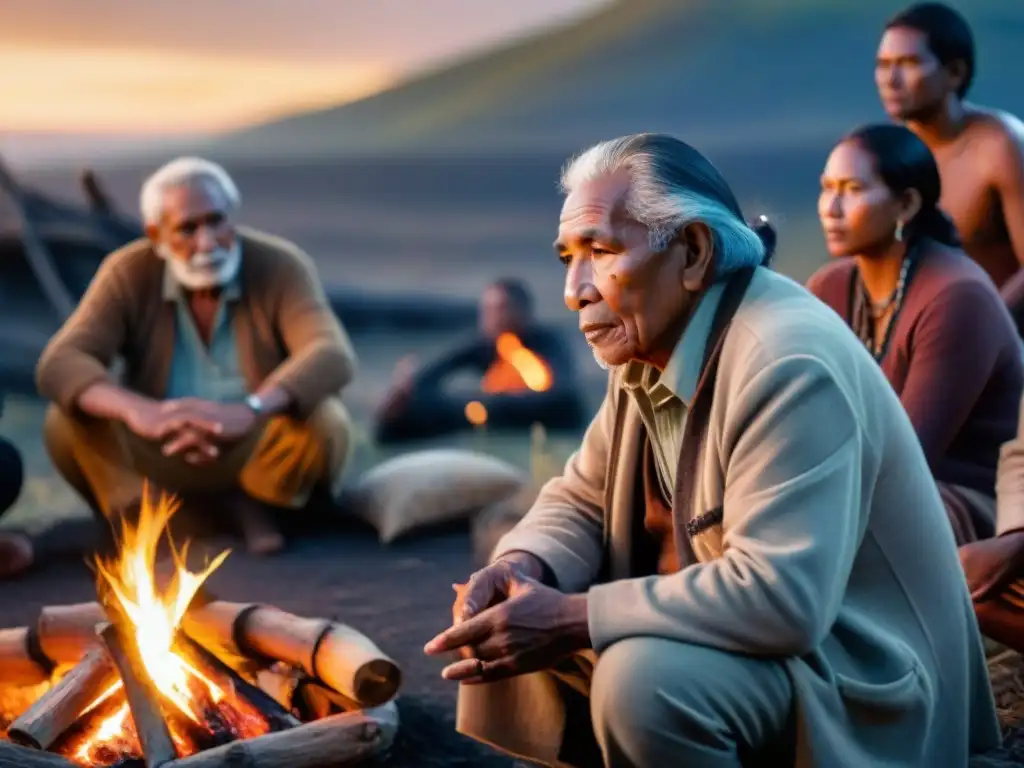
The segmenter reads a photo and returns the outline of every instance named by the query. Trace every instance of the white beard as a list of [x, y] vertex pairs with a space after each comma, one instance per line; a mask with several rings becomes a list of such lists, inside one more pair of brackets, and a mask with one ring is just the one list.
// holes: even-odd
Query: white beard
[[181, 286], [188, 290], [203, 290], [222, 287], [233, 280], [239, 271], [241, 260], [241, 246], [237, 238], [228, 249], [218, 249], [209, 253], [197, 252], [187, 261], [177, 258], [161, 245], [156, 247], [156, 253], [163, 259], [175, 278]]

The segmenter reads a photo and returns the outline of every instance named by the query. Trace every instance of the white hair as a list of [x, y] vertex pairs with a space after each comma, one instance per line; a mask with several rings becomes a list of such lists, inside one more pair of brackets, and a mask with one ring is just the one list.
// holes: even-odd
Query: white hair
[[625, 204], [630, 216], [648, 229], [652, 251], [663, 251], [682, 229], [694, 222], [702, 222], [710, 229], [714, 241], [716, 273], [721, 277], [746, 267], [759, 266], [769, 255], [760, 235], [745, 222], [733, 194], [724, 180], [708, 160], [684, 142], [663, 134], [636, 134], [596, 144], [569, 161], [562, 173], [560, 186], [563, 193], [568, 194], [581, 184], [622, 171], [628, 172], [630, 181]]
[[211, 184], [223, 195], [231, 213], [237, 211], [241, 203], [241, 198], [237, 186], [223, 167], [211, 161], [197, 157], [180, 157], [162, 166], [145, 180], [140, 190], [140, 210], [144, 225], [157, 224], [163, 216], [166, 191], [193, 184]]

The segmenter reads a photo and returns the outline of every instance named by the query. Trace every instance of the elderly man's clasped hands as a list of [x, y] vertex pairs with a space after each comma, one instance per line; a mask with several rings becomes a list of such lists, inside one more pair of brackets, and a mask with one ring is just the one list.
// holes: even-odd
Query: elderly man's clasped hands
[[216, 460], [220, 454], [220, 444], [238, 441], [250, 434], [258, 425], [258, 415], [244, 403], [218, 403], [197, 398], [181, 398], [162, 402], [151, 400], [142, 401], [129, 411], [125, 424], [140, 438], [162, 443], [164, 455], [169, 457], [179, 455], [191, 464], [200, 465]]
[[514, 553], [498, 560], [473, 574], [465, 585], [453, 585], [457, 595], [453, 610], [453, 625], [430, 641], [423, 650], [430, 656], [456, 651], [462, 657], [443, 669], [442, 676], [446, 679], [468, 684], [490, 682], [548, 668], [577, 652], [590, 647], [586, 594], [565, 594], [541, 583], [543, 568], [538, 560], [525, 553]]

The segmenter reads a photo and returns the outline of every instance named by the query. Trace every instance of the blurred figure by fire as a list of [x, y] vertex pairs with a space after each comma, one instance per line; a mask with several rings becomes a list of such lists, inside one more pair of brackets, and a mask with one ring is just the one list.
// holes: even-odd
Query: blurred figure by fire
[[[525, 428], [536, 422], [552, 429], [579, 429], [585, 425], [585, 412], [571, 350], [557, 332], [540, 324], [535, 317], [533, 296], [523, 282], [509, 277], [494, 282], [483, 293], [479, 307], [478, 332], [474, 337], [433, 362], [419, 368], [413, 357], [405, 357], [397, 366], [393, 384], [380, 409], [376, 432], [377, 442], [388, 443], [434, 437], [484, 425], [500, 428]], [[449, 379], [466, 372], [480, 377], [478, 386], [467, 394], [449, 391]]]
[[[220, 166], [198, 158], [181, 158], [161, 168], [143, 184], [140, 203], [147, 236], [107, 256], [75, 312], [47, 346], [36, 369], [39, 392], [52, 402], [45, 424], [45, 442], [56, 469], [104, 519], [112, 521], [134, 514], [140, 504], [144, 480], [183, 499], [188, 518], [228, 519], [240, 528], [251, 551], [268, 554], [284, 545], [277, 512], [306, 507], [318, 490], [333, 492], [349, 455], [350, 421], [338, 395], [353, 377], [357, 363], [350, 340], [331, 309], [311, 259], [291, 243], [235, 224], [241, 198], [234, 182]], [[120, 360], [124, 374], [116, 378], [111, 371]]]

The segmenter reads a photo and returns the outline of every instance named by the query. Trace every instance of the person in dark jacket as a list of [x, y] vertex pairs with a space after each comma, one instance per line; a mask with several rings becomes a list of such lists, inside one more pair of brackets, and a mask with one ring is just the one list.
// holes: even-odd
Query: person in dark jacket
[[[528, 428], [536, 422], [550, 429], [583, 429], [587, 419], [571, 349], [556, 331], [537, 322], [532, 294], [520, 280], [506, 277], [491, 284], [481, 296], [478, 331], [474, 337], [426, 365], [418, 368], [412, 358], [404, 358], [396, 369], [394, 384], [384, 399], [378, 413], [375, 435], [378, 442], [383, 444], [435, 437], [470, 429], [485, 419], [489, 428], [506, 429]], [[452, 392], [451, 378], [467, 372], [480, 377], [479, 386], [468, 392]]]

